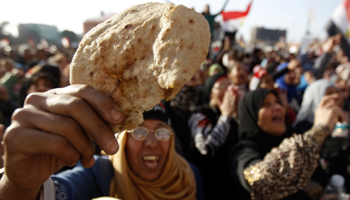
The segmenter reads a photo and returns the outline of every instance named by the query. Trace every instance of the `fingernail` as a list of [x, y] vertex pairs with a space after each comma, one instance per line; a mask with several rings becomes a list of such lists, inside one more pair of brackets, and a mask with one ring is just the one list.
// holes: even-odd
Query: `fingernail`
[[118, 143], [117, 142], [117, 141], [112, 139], [112, 140], [109, 141], [106, 147], [107, 147], [107, 149], [109, 153], [110, 154], [114, 154], [118, 151], [119, 147]]
[[123, 116], [122, 112], [116, 109], [112, 109], [110, 113], [111, 116], [113, 120], [117, 121], [121, 120], [121, 119]]
[[73, 167], [78, 163], [76, 162], [71, 165], [68, 167]]

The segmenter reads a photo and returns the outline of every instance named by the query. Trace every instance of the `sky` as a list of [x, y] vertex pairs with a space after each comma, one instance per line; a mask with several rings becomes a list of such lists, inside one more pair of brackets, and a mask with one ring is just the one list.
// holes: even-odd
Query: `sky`
[[[245, 41], [250, 41], [250, 29], [255, 26], [273, 29], [287, 30], [287, 41], [294, 43], [300, 42], [305, 35], [307, 27], [307, 21], [310, 12], [312, 17], [310, 25], [310, 30], [311, 36], [324, 40], [327, 36], [325, 29], [326, 24], [329, 22], [331, 15], [334, 10], [343, 0], [253, 0], [250, 12], [237, 33], [238, 37], [243, 36]], [[145, 0], [100, 0], [96, 1], [86, 0], [62, 0], [58, 1], [46, 0], [12, 0], [3, 2], [0, 11], [0, 22], [7, 21], [15, 25], [19, 23], [36, 23], [54, 25], [58, 27], [59, 31], [69, 30], [79, 34], [83, 34], [83, 22], [88, 19], [100, 16], [102, 11], [106, 14], [117, 13], [122, 11], [133, 5], [149, 2]], [[210, 5], [210, 12], [214, 14], [219, 12], [224, 4], [225, 0], [153, 0], [153, 2], [163, 2], [161, 3], [171, 2], [177, 4], [182, 4], [198, 12], [202, 12], [206, 4]], [[225, 11], [244, 11], [251, 0], [229, 0]], [[220, 21], [222, 16], [218, 16], [215, 20]]]

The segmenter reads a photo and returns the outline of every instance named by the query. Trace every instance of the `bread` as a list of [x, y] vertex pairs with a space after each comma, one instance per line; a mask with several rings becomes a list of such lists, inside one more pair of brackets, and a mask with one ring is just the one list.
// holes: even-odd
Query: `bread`
[[70, 84], [86, 84], [107, 95], [112, 97], [121, 108], [126, 118], [122, 124], [111, 126], [115, 133], [125, 130], [131, 130], [143, 121], [142, 113], [156, 105], [163, 99], [169, 100], [173, 98], [183, 86], [199, 68], [201, 64], [205, 59], [208, 52], [210, 41], [210, 34], [208, 22], [201, 14], [182, 5], [175, 5], [171, 3], [147, 3], [136, 5], [110, 18], [89, 31], [83, 38], [73, 58], [70, 73]]

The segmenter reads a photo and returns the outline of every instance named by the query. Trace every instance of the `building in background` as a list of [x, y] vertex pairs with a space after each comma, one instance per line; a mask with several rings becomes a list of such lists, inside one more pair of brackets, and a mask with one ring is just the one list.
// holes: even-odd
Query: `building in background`
[[8, 45], [18, 45], [26, 43], [30, 46], [35, 46], [39, 44], [45, 47], [51, 46], [53, 45], [58, 47], [62, 47], [62, 39], [64, 38], [69, 41], [69, 44], [77, 46], [81, 38], [81, 36], [74, 33], [66, 30], [61, 32], [54, 26], [43, 24], [36, 24], [32, 23], [24, 24], [20, 24], [16, 25], [5, 22], [0, 24], [0, 41], [8, 41]]
[[101, 14], [99, 17], [89, 18], [91, 19], [86, 19], [83, 24], [84, 30], [84, 34], [85, 34], [89, 31], [94, 27], [100, 23], [106, 20], [116, 14], [104, 14], [102, 11]]
[[272, 29], [268, 29], [261, 27], [252, 27], [251, 32], [251, 39], [250, 43], [255, 46], [275, 46], [279, 43], [285, 43], [285, 40], [287, 32], [286, 30]]
[[41, 24], [19, 24], [18, 28], [19, 32], [19, 39], [20, 37], [22, 43], [25, 43], [29, 41], [27, 40], [34, 40], [32, 41], [36, 43], [35, 44], [41, 43], [45, 44], [45, 43], [53, 45], [59, 46], [61, 42], [61, 34], [58, 30], [56, 26], [47, 25]]

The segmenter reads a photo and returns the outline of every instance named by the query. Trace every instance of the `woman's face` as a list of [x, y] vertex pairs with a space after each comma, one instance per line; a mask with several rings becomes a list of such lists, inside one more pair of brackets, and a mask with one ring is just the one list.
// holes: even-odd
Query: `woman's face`
[[230, 80], [226, 77], [222, 77], [218, 79], [213, 86], [212, 91], [211, 89], [210, 101], [210, 105], [215, 107], [216, 106], [220, 106], [220, 105], [223, 100], [224, 95], [227, 88], [230, 84]]
[[128, 161], [129, 166], [134, 172], [137, 175], [144, 180], [148, 181], [152, 181], [158, 178], [160, 175], [166, 162], [169, 151], [170, 146], [171, 138], [167, 141], [161, 141], [157, 140], [155, 136], [153, 131], [159, 128], [170, 128], [167, 124], [161, 121], [157, 120], [146, 120], [140, 125], [146, 128], [150, 131], [148, 136], [145, 140], [141, 141], [134, 139], [130, 133], [127, 133], [126, 153], [126, 157]]
[[231, 70], [228, 74], [230, 81], [235, 85], [241, 85], [247, 82], [248, 75], [247, 74], [246, 70], [245, 70], [243, 65], [239, 64], [236, 64]]
[[54, 86], [51, 81], [47, 78], [40, 78], [34, 82], [29, 88], [27, 94], [29, 94], [35, 92], [45, 92], [49, 90], [54, 88]]
[[286, 111], [277, 98], [273, 93], [269, 93], [266, 97], [258, 113], [258, 121], [257, 123], [260, 128], [265, 132], [274, 136], [280, 136], [284, 134], [286, 130], [285, 123], [285, 113]]
[[260, 79], [259, 87], [262, 88], [270, 90], [273, 90], [274, 88], [274, 83], [275, 83], [271, 75], [269, 74], [264, 74], [266, 75], [262, 76], [261, 81]]

